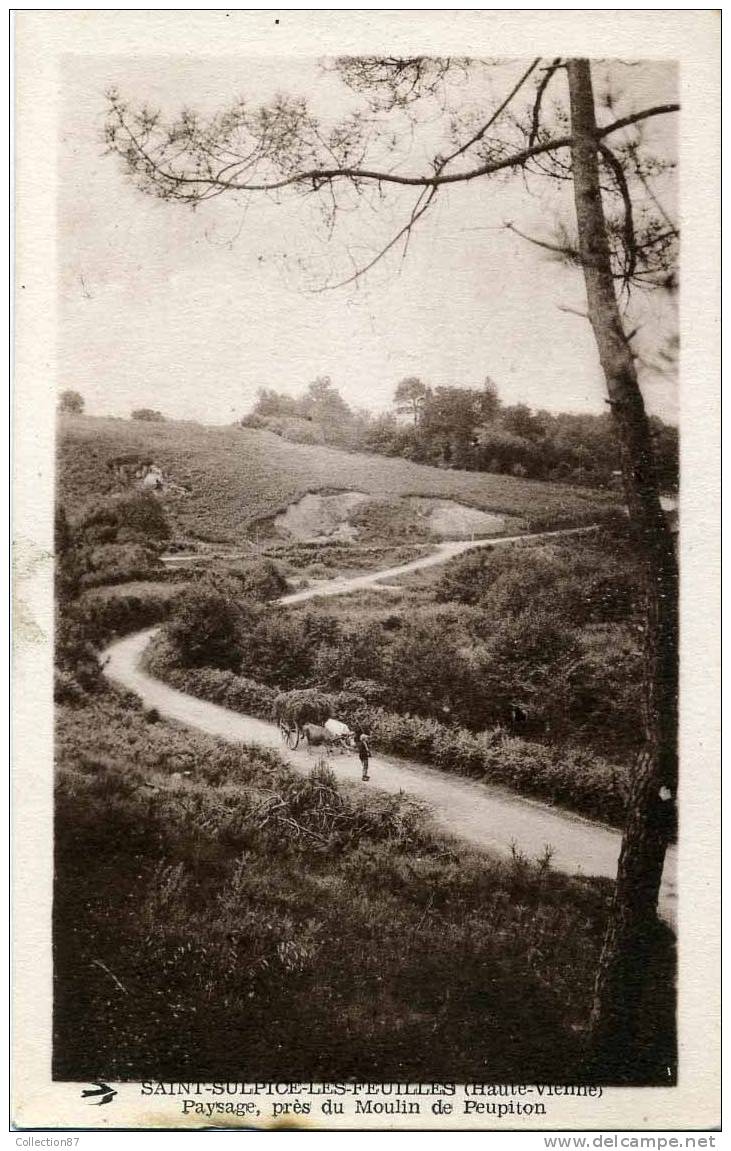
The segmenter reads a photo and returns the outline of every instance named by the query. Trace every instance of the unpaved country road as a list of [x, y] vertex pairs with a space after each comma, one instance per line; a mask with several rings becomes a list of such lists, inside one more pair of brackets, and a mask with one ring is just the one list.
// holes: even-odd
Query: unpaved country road
[[[621, 834], [612, 828], [487, 785], [442, 772], [407, 760], [377, 755], [371, 759], [371, 782], [359, 784], [393, 793], [403, 791], [429, 805], [436, 823], [447, 832], [478, 847], [502, 855], [510, 854], [511, 844], [531, 858], [540, 855], [548, 844], [553, 849], [552, 866], [565, 873], [615, 877]], [[105, 675], [115, 683], [138, 694], [146, 706], [156, 708], [162, 716], [232, 742], [251, 743], [282, 750], [293, 768], [306, 774], [317, 759], [303, 751], [290, 752], [283, 748], [277, 726], [199, 699], [172, 688], [146, 673], [140, 666], [142, 654], [156, 631], [155, 627], [132, 635], [112, 644], [106, 651]], [[661, 915], [674, 926], [676, 917], [675, 850], [668, 852], [660, 900]], [[337, 777], [359, 783], [362, 770], [356, 756], [333, 754], [331, 762]]]
[[561, 529], [550, 532], [443, 542], [427, 555], [401, 565], [353, 577], [340, 578], [324, 581], [316, 586], [288, 594], [280, 598], [278, 602], [284, 605], [300, 603], [314, 598], [342, 595], [373, 587], [391, 591], [400, 589], [382, 585], [380, 581], [392, 579], [438, 565], [476, 548], [496, 547], [514, 543], [540, 540], [591, 533], [598, 529], [594, 526], [569, 529]]

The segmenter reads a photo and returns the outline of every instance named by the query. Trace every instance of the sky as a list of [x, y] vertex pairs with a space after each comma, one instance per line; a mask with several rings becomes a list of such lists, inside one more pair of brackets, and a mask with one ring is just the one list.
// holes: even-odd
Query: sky
[[[606, 412], [602, 377], [589, 324], [581, 275], [504, 228], [507, 221], [534, 235], [551, 236], [556, 219], [571, 211], [566, 188], [525, 186], [519, 177], [457, 185], [442, 193], [413, 237], [405, 259], [397, 252], [352, 286], [333, 291], [315, 291], [349, 264], [348, 250], [360, 259], [390, 237], [406, 219], [414, 199], [399, 192], [373, 211], [366, 207], [344, 220], [345, 236], [326, 241], [313, 205], [299, 201], [279, 206], [263, 198], [247, 204], [225, 195], [195, 210], [154, 199], [133, 187], [116, 156], [104, 154], [105, 91], [115, 85], [124, 97], [176, 113], [185, 105], [213, 113], [242, 95], [261, 103], [279, 91], [304, 94], [325, 122], [355, 106], [339, 79], [310, 60], [199, 59], [191, 57], [67, 58], [63, 70], [64, 98], [59, 143], [59, 390], [72, 387], [84, 396], [88, 414], [127, 416], [135, 408], [152, 406], [172, 418], [227, 425], [250, 409], [261, 386], [296, 395], [318, 376], [328, 375], [351, 406], [387, 410], [399, 379], [415, 374], [431, 385], [479, 387], [489, 375], [504, 401], [553, 411]], [[616, 110], [674, 99], [674, 74], [668, 65], [640, 65], [607, 72], [620, 94]], [[640, 349], [648, 353], [673, 327], [672, 307], [656, 295], [636, 299], [630, 322], [641, 324]], [[648, 409], [666, 419], [677, 420], [676, 381], [640, 369]], [[466, 104], [506, 91], [525, 65], [505, 63], [482, 86], [458, 96]], [[423, 169], [436, 130], [427, 123], [403, 162], [408, 171]], [[664, 151], [672, 147], [672, 130], [657, 120], [651, 128]]]

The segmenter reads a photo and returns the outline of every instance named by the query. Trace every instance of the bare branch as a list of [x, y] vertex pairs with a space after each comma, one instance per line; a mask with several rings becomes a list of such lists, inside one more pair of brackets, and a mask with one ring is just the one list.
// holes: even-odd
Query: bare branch
[[[334, 290], [348, 285], [367, 272], [385, 256], [401, 239], [405, 238], [402, 260], [406, 255], [413, 228], [426, 212], [434, 199], [439, 188], [432, 187], [425, 202], [422, 207], [425, 191], [422, 191], [413, 208], [408, 222], [379, 252], [369, 263], [359, 268], [346, 279], [325, 287], [316, 291]], [[536, 67], [540, 59], [538, 56], [531, 64], [490, 118], [470, 139], [448, 156], [440, 160], [436, 168], [437, 174], [442, 172], [447, 165], [464, 153], [482, 138], [509, 105]]]
[[[426, 201], [421, 208], [418, 208], [419, 200], [415, 206], [407, 223], [368, 263], [362, 266], [356, 266], [355, 271], [345, 279], [334, 284], [329, 284], [317, 289], [312, 290], [317, 293], [333, 290], [344, 287], [354, 282], [369, 271], [394, 248], [404, 236], [409, 237], [412, 229], [421, 217], [425, 214], [437, 193], [438, 188], [432, 188]], [[423, 192], [419, 199], [423, 199]]]
[[445, 166], [464, 153], [471, 147], [482, 139], [486, 133], [512, 101], [517, 93], [538, 65], [540, 57], [537, 57], [531, 64], [506, 98], [482, 128], [469, 140], [444, 160], [439, 170], [441, 171]]
[[632, 202], [624, 170], [620, 162], [608, 146], [600, 141], [598, 145], [600, 153], [612, 171], [624, 204], [624, 244], [626, 256], [625, 267], [625, 285], [629, 285], [637, 267], [637, 253]]
[[559, 311], [567, 314], [571, 314], [586, 320], [590, 319], [588, 313], [575, 309], [567, 305], [558, 304], [557, 307]]
[[625, 117], [613, 122], [607, 126], [598, 128], [597, 137], [602, 138], [616, 131], [655, 116], [668, 114], [676, 112], [680, 110], [680, 105], [677, 103], [669, 103], [671, 104], [658, 105], [631, 115]]
[[560, 66], [561, 58], [557, 56], [546, 70], [537, 90], [533, 109], [531, 129], [528, 142], [530, 147], [534, 144], [537, 137], [540, 125], [540, 115], [543, 96], [551, 79]]

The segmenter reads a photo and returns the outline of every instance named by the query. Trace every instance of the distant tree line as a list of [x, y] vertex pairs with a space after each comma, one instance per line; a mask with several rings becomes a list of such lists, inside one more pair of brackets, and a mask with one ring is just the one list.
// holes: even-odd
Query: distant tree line
[[[319, 377], [298, 397], [260, 388], [252, 411], [240, 421], [244, 426], [268, 429], [294, 441], [330, 444], [351, 450], [373, 452], [440, 467], [481, 471], [607, 488], [618, 481], [619, 455], [610, 412], [599, 415], [535, 411], [523, 403], [508, 405], [501, 402], [496, 386], [488, 376], [482, 388], [430, 386], [417, 377], [407, 377], [396, 385], [391, 411], [375, 414], [348, 406], [328, 376]], [[673, 492], [678, 486], [678, 429], [653, 416], [651, 424], [661, 488]]]

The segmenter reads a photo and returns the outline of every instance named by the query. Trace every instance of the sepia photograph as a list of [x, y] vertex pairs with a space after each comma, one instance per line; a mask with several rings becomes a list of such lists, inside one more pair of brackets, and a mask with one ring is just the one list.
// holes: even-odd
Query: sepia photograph
[[[325, 33], [325, 13], [23, 13], [18, 84], [31, 83], [31, 48], [47, 39], [55, 54], [46, 164], [53, 169], [51, 230], [49, 372], [16, 433], [27, 444], [39, 411], [49, 430], [27, 450], [45, 459], [53, 543], [42, 568], [53, 596], [46, 639], [23, 638], [52, 664], [52, 707], [35, 735], [48, 751], [48, 816], [39, 835], [48, 871], [48, 1089], [59, 1102], [17, 1108], [52, 1126], [527, 1129], [631, 1125], [621, 1091], [640, 1088], [649, 1127], [715, 1125], [715, 1065], [696, 1111], [672, 1112], [685, 1076], [678, 956], [695, 965], [679, 871], [688, 851], [708, 877], [717, 813], [700, 839], [683, 788], [715, 788], [714, 716], [698, 759], [678, 751], [684, 704], [681, 588], [703, 598], [685, 563], [684, 346], [683, 79], [678, 52], [651, 51], [642, 13], [582, 13], [584, 26], [638, 17], [637, 48], [566, 48], [517, 11], [509, 44], [496, 13], [375, 13], [379, 37]], [[33, 289], [32, 229], [19, 227], [17, 294]], [[37, 342], [21, 301], [18, 399]], [[19, 98], [19, 184], [38, 111]], [[717, 29], [710, 13], [684, 14], [716, 57]], [[706, 1052], [716, 1053], [715, 972], [710, 967]], [[186, 49], [173, 35], [173, 16], [190, 21]], [[696, 906], [717, 896], [712, 869]], [[483, 35], [449, 35], [459, 17]], [[706, 613], [714, 614], [715, 576], [710, 570]]]

